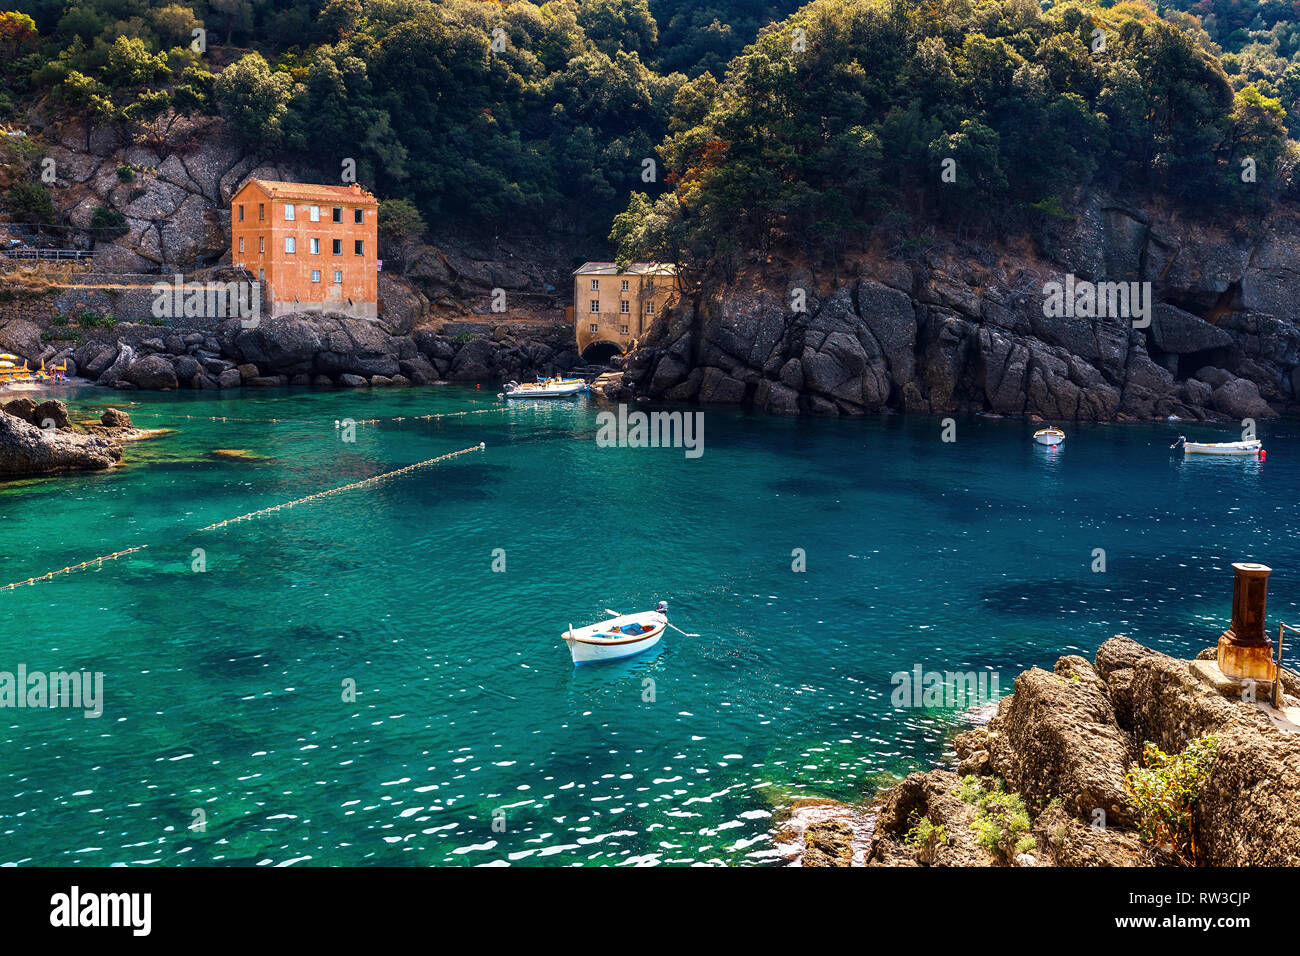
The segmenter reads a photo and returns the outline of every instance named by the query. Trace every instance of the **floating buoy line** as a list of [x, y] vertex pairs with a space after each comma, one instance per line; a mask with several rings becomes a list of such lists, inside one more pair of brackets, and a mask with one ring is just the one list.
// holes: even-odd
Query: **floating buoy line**
[[[405, 475], [466, 454], [485, 449], [485, 442], [475, 445], [342, 486], [209, 525], [191, 533], [191, 535], [218, 529], [285, 509], [322, 499], [345, 492], [370, 486]], [[140, 545], [99, 557], [38, 576], [0, 586], [0, 591], [12, 590], [24, 586], [33, 586], [37, 583], [50, 580], [59, 575], [68, 574], [147, 549], [149, 545]]]
[[40, 576], [0, 586], [0, 591], [11, 590], [22, 586], [33, 585], [41, 581], [50, 580], [59, 575], [68, 574], [84, 569], [93, 565], [101, 565], [104, 561], [111, 560], [140, 551], [147, 549], [149, 545], [141, 545], [88, 560], [79, 564], [52, 571]]
[[[319, 420], [303, 420], [276, 418], [262, 419], [214, 416], [180, 415], [162, 413], [135, 412], [131, 414], [135, 417], [165, 417], [171, 419], [179, 419], [209, 421], [228, 423], [315, 425], [325, 424]], [[489, 408], [465, 411], [411, 416], [401, 416], [382, 418], [354, 419], [346, 419], [349, 423], [358, 425], [408, 421], [424, 421], [511, 410], [512, 406], [495, 406]], [[337, 419], [333, 423], [336, 428], [345, 420]]]
[[194, 534], [211, 531], [288, 508], [345, 492], [373, 485], [388, 480], [485, 448], [485, 442], [477, 445], [446, 454], [343, 486], [315, 494], [212, 524], [197, 530]]

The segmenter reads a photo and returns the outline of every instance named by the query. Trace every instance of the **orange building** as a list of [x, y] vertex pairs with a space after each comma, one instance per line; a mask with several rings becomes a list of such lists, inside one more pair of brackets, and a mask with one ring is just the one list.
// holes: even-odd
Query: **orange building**
[[333, 311], [373, 320], [377, 314], [377, 199], [358, 185], [334, 186], [249, 179], [233, 196], [231, 210], [232, 232], [232, 263], [250, 270], [262, 283], [262, 314], [269, 317], [296, 311]]

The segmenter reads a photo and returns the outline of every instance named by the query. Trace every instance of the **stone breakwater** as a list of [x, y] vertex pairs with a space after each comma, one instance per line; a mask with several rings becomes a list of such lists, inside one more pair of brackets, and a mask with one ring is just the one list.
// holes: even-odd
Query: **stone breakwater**
[[[1023, 803], [1034, 847], [1009, 859], [1020, 866], [1151, 866], [1171, 863], [1166, 850], [1141, 841], [1137, 831], [1139, 810], [1125, 784], [1125, 775], [1139, 763], [1145, 743], [1152, 742], [1167, 754], [1181, 754], [1191, 740], [1213, 733], [1220, 743], [1190, 812], [1189, 824], [1199, 866], [1300, 865], [1300, 827], [1293, 810], [1300, 801], [1300, 727], [1272, 719], [1261, 706], [1224, 696], [1210, 684], [1198, 679], [1190, 661], [1171, 658], [1121, 636], [1104, 642], [1092, 663], [1077, 655], [1060, 658], [1051, 673], [1035, 667], [1022, 673], [988, 725], [955, 737], [956, 768], [914, 773], [873, 800], [874, 834], [865, 862], [869, 866], [988, 866], [1008, 863], [977, 841], [976, 808], [968, 798], [972, 788], [997, 789], [996, 780]], [[854, 835], [841, 819], [831, 819], [811, 825], [805, 841], [818, 851], [802, 865], [850, 865]], [[1300, 679], [1284, 671], [1284, 706], [1300, 705]], [[943, 827], [943, 838], [924, 843], [913, 831], [924, 818], [932, 828]], [[1212, 661], [1213, 648], [1197, 656]]]
[[[1250, 229], [1174, 220], [1102, 195], [1084, 195], [1067, 221], [1055, 221], [1005, 246], [928, 237], [921, 252], [874, 252], [843, 263], [837, 275], [814, 275], [796, 262], [747, 262], [731, 284], [705, 282], [657, 321], [627, 365], [626, 393], [669, 401], [750, 406], [768, 413], [855, 416], [887, 409], [935, 414], [986, 413], [1063, 420], [1183, 419], [1192, 420], [1261, 419], [1300, 412], [1300, 331], [1294, 308], [1300, 297], [1300, 228], [1289, 211], [1277, 210]], [[1061, 287], [1090, 289], [1099, 283], [1139, 284], [1143, 315], [1117, 316], [1098, 305], [1062, 310], [1053, 293]]]
[[395, 333], [383, 324], [334, 314], [304, 313], [261, 320], [256, 328], [245, 328], [239, 319], [226, 320], [210, 331], [125, 323], [112, 330], [86, 330], [83, 343], [52, 350], [37, 324], [21, 319], [0, 321], [0, 351], [11, 351], [34, 361], [69, 362], [69, 372], [101, 385], [118, 389], [174, 390], [179, 389], [221, 390], [249, 386], [379, 387], [454, 382], [493, 383], [565, 372], [579, 364], [570, 327], [551, 324], [452, 322]]

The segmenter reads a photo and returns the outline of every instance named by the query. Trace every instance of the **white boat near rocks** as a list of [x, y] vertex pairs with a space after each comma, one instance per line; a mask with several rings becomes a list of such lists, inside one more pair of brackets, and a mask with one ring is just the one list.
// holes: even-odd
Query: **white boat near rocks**
[[556, 377], [539, 381], [535, 383], [526, 383], [510, 382], [504, 385], [501, 397], [508, 399], [534, 399], [570, 397], [588, 390], [588, 384], [583, 379], [564, 379]]
[[1064, 442], [1066, 435], [1062, 429], [1053, 426], [1038, 430], [1033, 434], [1034, 441], [1041, 445], [1055, 447]]
[[1227, 456], [1263, 456], [1262, 442], [1257, 439], [1232, 442], [1218, 442], [1208, 443], [1187, 441], [1185, 437], [1180, 435], [1171, 447], [1171, 451], [1182, 452], [1187, 455], [1196, 454]]

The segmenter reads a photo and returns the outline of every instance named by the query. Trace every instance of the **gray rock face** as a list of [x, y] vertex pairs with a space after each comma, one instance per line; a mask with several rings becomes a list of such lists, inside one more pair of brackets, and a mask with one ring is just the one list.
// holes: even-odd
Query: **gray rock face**
[[164, 355], [152, 354], [134, 361], [126, 368], [123, 378], [140, 388], [156, 390], [175, 390], [179, 385], [176, 371], [171, 362]]
[[9, 477], [47, 474], [67, 470], [96, 470], [110, 467], [120, 460], [122, 454], [120, 444], [109, 438], [41, 428], [8, 413], [0, 413], [0, 475]]
[[[710, 280], [658, 321], [627, 363], [626, 387], [630, 393], [669, 400], [699, 400], [700, 384], [711, 367], [746, 386], [740, 402], [786, 415], [791, 407], [789, 389], [800, 414], [856, 415], [883, 407], [926, 413], [994, 413], [1066, 420], [1263, 418], [1272, 413], [1300, 413], [1300, 323], [1291, 318], [1300, 293], [1300, 232], [1285, 216], [1273, 216], [1259, 231], [1262, 238], [1248, 238], [1170, 219], [1161, 211], [1136, 208], [1086, 189], [1069, 219], [1046, 223], [1034, 254], [991, 256], [980, 244], [940, 240], [908, 262], [874, 260], [836, 289], [824, 274], [819, 285], [802, 264], [765, 262], [766, 280], [751, 268], [727, 288]], [[1049, 296], [1048, 281], [1062, 283], [1068, 274], [1076, 282], [1146, 283], [1133, 292], [1151, 307], [1149, 328], [1133, 328], [1138, 315], [1077, 315]], [[1191, 381], [1189, 365], [1222, 367], [1224, 381]], [[787, 294], [794, 287], [807, 292], [808, 312], [793, 312]], [[720, 395], [714, 375], [705, 394]]]
[[[958, 735], [954, 742], [962, 773], [973, 773], [984, 790], [1000, 778], [1020, 799], [1030, 819], [1036, 866], [1169, 865], [1168, 848], [1143, 843], [1138, 832], [1144, 805], [1127, 789], [1126, 775], [1142, 765], [1144, 744], [1151, 742], [1167, 755], [1182, 754], [1192, 740], [1209, 735], [1218, 738], [1217, 752], [1197, 790], [1186, 824], [1197, 866], [1293, 866], [1300, 862], [1300, 825], [1288, 811], [1300, 797], [1300, 736], [1279, 728], [1256, 705], [1225, 695], [1197, 676], [1190, 661], [1173, 658], [1117, 636], [1100, 646], [1092, 666], [1081, 657], [1061, 657], [1051, 673], [1035, 668], [1022, 673], [987, 727]], [[992, 861], [969, 849], [975, 810], [961, 795], [971, 790], [943, 769], [913, 774], [878, 797], [876, 834], [867, 865], [987, 865]], [[927, 847], [905, 837], [922, 815], [949, 832], [946, 844]], [[1300, 678], [1284, 672], [1286, 692], [1300, 691]], [[1214, 658], [1212, 647], [1197, 658]]]
[[1238, 378], [1234, 378], [1214, 389], [1211, 400], [1215, 409], [1235, 419], [1255, 418], [1260, 419], [1273, 417], [1277, 415], [1261, 397], [1258, 388], [1253, 382]]
[[1232, 345], [1233, 339], [1226, 331], [1211, 325], [1200, 318], [1171, 305], [1162, 303], [1155, 307], [1150, 329], [1152, 342], [1161, 350], [1179, 354], [1193, 353], [1218, 348], [1226, 348]]
[[410, 334], [420, 318], [428, 312], [428, 302], [421, 293], [412, 288], [409, 284], [399, 282], [389, 273], [381, 272], [379, 278], [379, 295], [383, 305], [379, 320], [385, 331], [394, 336], [405, 336]]
[[1097, 808], [1104, 811], [1108, 822], [1123, 826], [1133, 824], [1134, 812], [1124, 786], [1124, 776], [1132, 760], [1129, 741], [1118, 725], [1105, 684], [1089, 662], [1076, 656], [1059, 660], [1052, 674], [1034, 668], [1016, 678], [1014, 694], [1004, 699], [988, 728], [989, 766], [994, 774], [1004, 777], [1010, 787], [1041, 808], [1058, 795], [1071, 814], [1089, 820]]
[[40, 327], [31, 322], [18, 319], [12, 319], [7, 321], [0, 320], [0, 352], [7, 352], [19, 355], [31, 361], [38, 360], [43, 351]]
[[52, 428], [63, 430], [73, 428], [72, 423], [66, 406], [63, 402], [55, 400], [47, 400], [34, 407], [28, 420], [39, 427], [47, 429]]
[[731, 377], [721, 370], [714, 368], [706, 368], [699, 390], [699, 401], [703, 404], [738, 404], [744, 396], [745, 384]]
[[136, 358], [136, 353], [132, 346], [120, 343], [117, 352], [111, 363], [99, 376], [96, 381], [97, 385], [113, 386], [124, 379], [127, 370]]

